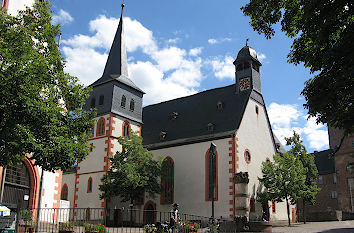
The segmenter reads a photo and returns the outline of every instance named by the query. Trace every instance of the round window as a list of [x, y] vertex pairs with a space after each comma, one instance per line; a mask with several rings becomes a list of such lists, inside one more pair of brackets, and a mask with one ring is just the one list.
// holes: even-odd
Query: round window
[[247, 149], [244, 154], [245, 160], [248, 164], [249, 163], [251, 162], [251, 156], [249, 151]]

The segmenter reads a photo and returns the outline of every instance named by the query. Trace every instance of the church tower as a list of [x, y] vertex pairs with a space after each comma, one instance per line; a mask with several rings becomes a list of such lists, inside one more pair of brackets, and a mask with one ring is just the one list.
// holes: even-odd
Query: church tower
[[[68, 174], [64, 174], [62, 187], [75, 187], [73, 192], [69, 192], [67, 199], [70, 201], [70, 206], [73, 208], [106, 208], [107, 204], [105, 200], [100, 200], [101, 191], [99, 189], [103, 175], [107, 173], [111, 165], [109, 158], [113, 156], [117, 151], [121, 151], [122, 147], [118, 142], [117, 138], [121, 136], [125, 136], [129, 135], [130, 129], [141, 135], [142, 117], [142, 100], [144, 92], [129, 79], [127, 65], [127, 57], [125, 43], [123, 23], [123, 10], [124, 4], [122, 4], [122, 11], [119, 24], [110, 51], [102, 76], [89, 86], [93, 87], [90, 96], [87, 100], [85, 106], [85, 110], [96, 109], [97, 111], [96, 122], [93, 128], [89, 143], [94, 147], [85, 160], [78, 162], [75, 172]], [[79, 209], [73, 213], [80, 216]], [[92, 213], [92, 215], [97, 215], [97, 213]]]
[[233, 64], [235, 65], [236, 71], [236, 93], [239, 93], [245, 90], [252, 89], [260, 93], [261, 94], [260, 65], [262, 65], [258, 59], [256, 51], [250, 47], [246, 44], [239, 52], [236, 59]]

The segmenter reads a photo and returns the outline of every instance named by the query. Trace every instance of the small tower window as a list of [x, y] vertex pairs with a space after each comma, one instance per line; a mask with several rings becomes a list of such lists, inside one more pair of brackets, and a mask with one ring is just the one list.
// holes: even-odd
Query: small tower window
[[126, 104], [126, 98], [124, 94], [121, 99], [121, 107], [124, 108], [125, 108]]
[[218, 110], [222, 110], [223, 108], [223, 103], [220, 101], [218, 101], [217, 104], [217, 108]]
[[164, 140], [166, 137], [167, 133], [163, 131], [161, 131], [160, 134], [160, 140]]
[[247, 150], [245, 150], [244, 155], [246, 163], [250, 163], [251, 161], [251, 155], [249, 151]]
[[257, 115], [259, 114], [259, 110], [258, 106], [255, 106], [255, 110]]
[[104, 103], [104, 97], [105, 96], [101, 95], [99, 97], [99, 105], [103, 105]]
[[134, 109], [135, 103], [133, 99], [130, 101], [130, 111], [134, 111]]
[[91, 176], [88, 180], [87, 193], [91, 193], [92, 191], [92, 180]]
[[91, 105], [90, 106], [91, 108], [95, 108], [96, 100], [97, 99], [93, 98], [91, 100]]
[[210, 122], [207, 126], [209, 132], [212, 132], [214, 129], [214, 125], [211, 123]]

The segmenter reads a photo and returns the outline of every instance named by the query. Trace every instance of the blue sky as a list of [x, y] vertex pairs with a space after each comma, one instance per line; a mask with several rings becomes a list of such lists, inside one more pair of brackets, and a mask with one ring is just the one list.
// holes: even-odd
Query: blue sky
[[[250, 19], [243, 15], [240, 8], [247, 1], [224, 0], [214, 1], [206, 0], [180, 1], [162, 0], [147, 1], [125, 0], [124, 23], [128, 56], [128, 66], [130, 77], [137, 85], [147, 93], [144, 97], [144, 105], [155, 103], [191, 94], [208, 89], [229, 85], [234, 82], [234, 67], [232, 63], [236, 57], [238, 52], [245, 44], [246, 38], [249, 38], [249, 45], [255, 49], [263, 65], [261, 68], [262, 90], [274, 132], [283, 141], [284, 136], [290, 136], [294, 129], [300, 134], [309, 152], [328, 148], [328, 138], [326, 126], [315, 124], [315, 119], [307, 120], [306, 112], [303, 108], [304, 100], [300, 93], [304, 86], [304, 82], [312, 76], [302, 65], [297, 66], [287, 63], [287, 55], [290, 50], [292, 41], [281, 32], [277, 24], [277, 34], [270, 40], [254, 31], [248, 23]], [[99, 78], [102, 74], [105, 63], [119, 20], [122, 1], [112, 0], [97, 1], [89, 0], [52, 0], [53, 22], [61, 24], [62, 33], [61, 46], [62, 54], [67, 59], [66, 71], [73, 75], [78, 77], [81, 82], [87, 85]]]

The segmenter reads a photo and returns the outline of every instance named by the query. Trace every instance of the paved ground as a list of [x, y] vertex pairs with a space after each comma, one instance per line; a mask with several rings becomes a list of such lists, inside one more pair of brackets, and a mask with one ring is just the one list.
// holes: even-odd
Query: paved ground
[[282, 226], [273, 226], [273, 232], [276, 233], [330, 233], [354, 233], [354, 220], [350, 220], [352, 221], [342, 221], [320, 222], [309, 222], [305, 224], [300, 223], [296, 223], [291, 226], [292, 227]]

